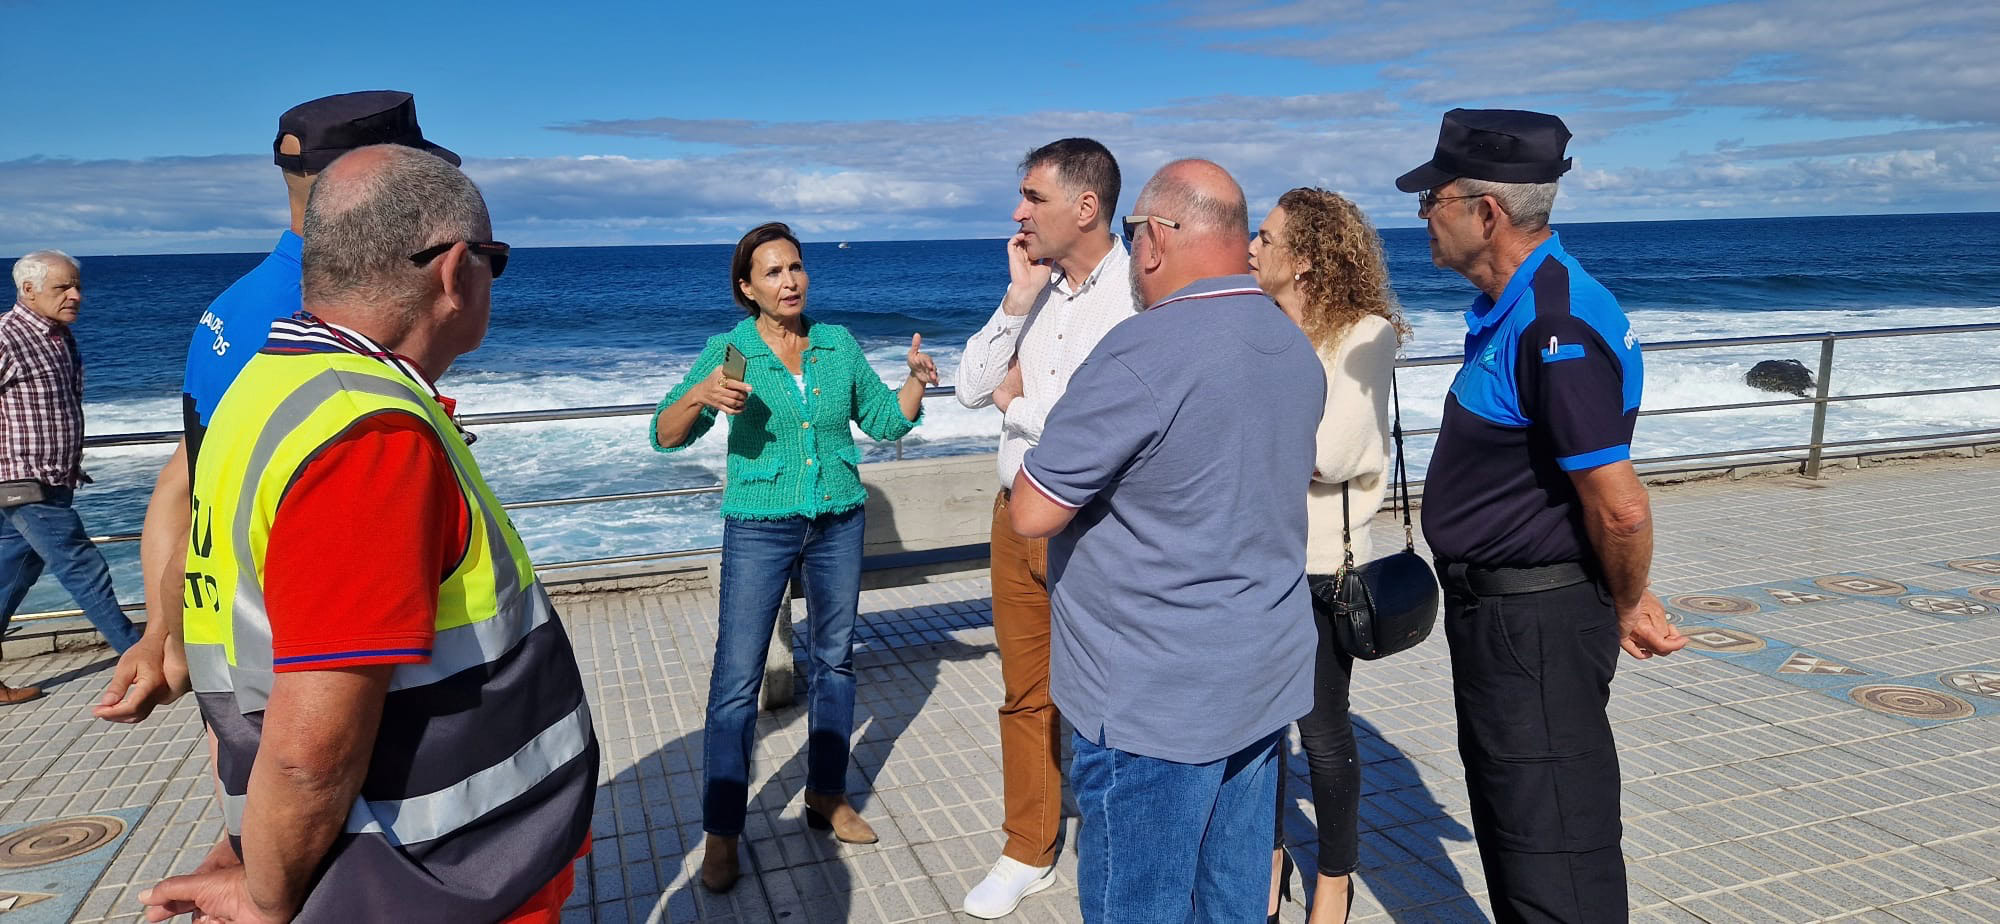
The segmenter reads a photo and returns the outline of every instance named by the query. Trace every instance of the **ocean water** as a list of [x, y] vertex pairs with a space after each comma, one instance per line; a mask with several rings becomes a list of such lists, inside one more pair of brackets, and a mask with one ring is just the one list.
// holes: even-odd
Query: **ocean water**
[[[1618, 296], [1644, 341], [1986, 322], [2000, 318], [2000, 213], [1558, 225], [1566, 248]], [[728, 297], [728, 246], [518, 249], [495, 290], [493, 327], [482, 349], [459, 360], [441, 385], [465, 413], [654, 402], [679, 380], [706, 339], [742, 316]], [[76, 330], [87, 364], [87, 428], [93, 434], [178, 428], [180, 371], [193, 325], [210, 299], [262, 258], [261, 254], [85, 257], [86, 308]], [[950, 381], [963, 341], [987, 319], [1007, 284], [1002, 240], [807, 244], [811, 315], [850, 327], [892, 386], [903, 380], [903, 351], [917, 332]], [[724, 438], [713, 432], [693, 449], [665, 456], [650, 450], [644, 417], [482, 427], [474, 452], [503, 499], [526, 500], [709, 484], [722, 478]], [[713, 545], [720, 539], [719, 494], [685, 498], [517, 511], [516, 520], [536, 560], [549, 562]], [[2000, 333], [1845, 342], [1837, 350], [1833, 392], [1853, 394], [2000, 382]], [[1472, 289], [1461, 277], [1431, 266], [1422, 229], [1385, 230], [1393, 286], [1415, 331], [1405, 356], [1457, 353]], [[1771, 399], [1741, 383], [1744, 370], [1762, 358], [1796, 358], [1816, 368], [1816, 344], [1648, 354], [1645, 407], [1655, 408]], [[1809, 433], [1809, 407], [1644, 417], [1639, 423], [1635, 452], [1642, 457], [1800, 443]], [[1991, 393], [1837, 404], [1829, 414], [1829, 438], [1865, 438], [1996, 425], [2000, 409]], [[84, 464], [97, 481], [77, 501], [92, 534], [136, 531], [166, 447], [124, 447], [88, 450]], [[998, 415], [931, 399], [926, 423], [905, 441], [905, 457], [991, 450]], [[1434, 427], [1453, 368], [1429, 366], [1400, 374], [1407, 427]], [[135, 543], [106, 546], [121, 598], [139, 599]], [[53, 579], [42, 579], [23, 611], [71, 606]], [[868, 461], [892, 458], [894, 449], [856, 434]], [[1420, 478], [1430, 440], [1411, 440], [1413, 474]]]

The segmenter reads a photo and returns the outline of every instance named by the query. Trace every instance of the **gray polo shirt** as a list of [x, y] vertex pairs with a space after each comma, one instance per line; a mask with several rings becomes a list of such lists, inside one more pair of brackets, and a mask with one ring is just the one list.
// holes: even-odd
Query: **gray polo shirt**
[[1080, 734], [1106, 747], [1177, 762], [1204, 763], [1231, 755], [1310, 711], [1315, 633], [1304, 575], [1307, 495], [1325, 386], [1321, 365], [1304, 335], [1245, 275], [1200, 280], [1112, 329], [1078, 369], [1022, 467], [1033, 485], [1055, 502], [1078, 510], [1075, 520], [1049, 547], [1052, 615], [1051, 697]]

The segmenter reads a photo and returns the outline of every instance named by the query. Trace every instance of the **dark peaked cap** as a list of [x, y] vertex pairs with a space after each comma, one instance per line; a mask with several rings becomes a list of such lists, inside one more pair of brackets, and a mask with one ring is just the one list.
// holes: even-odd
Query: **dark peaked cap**
[[[376, 144], [398, 144], [427, 151], [458, 167], [462, 159], [453, 152], [425, 139], [417, 118], [412, 94], [399, 91], [380, 90], [345, 93], [304, 102], [285, 112], [279, 119], [279, 134], [273, 141], [274, 163], [294, 173], [317, 173], [349, 150]], [[285, 134], [295, 135], [301, 142], [301, 155], [288, 155], [278, 152]]]
[[1571, 134], [1558, 116], [1523, 110], [1473, 110], [1460, 108], [1444, 114], [1433, 159], [1398, 178], [1396, 185], [1401, 192], [1414, 193], [1460, 178], [1507, 183], [1552, 183], [1571, 168], [1571, 160], [1563, 155]]

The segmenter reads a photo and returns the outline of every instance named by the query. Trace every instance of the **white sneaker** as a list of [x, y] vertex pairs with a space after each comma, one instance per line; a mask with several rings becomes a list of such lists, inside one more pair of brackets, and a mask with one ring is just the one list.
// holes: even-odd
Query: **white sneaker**
[[990, 871], [984, 880], [972, 889], [964, 898], [963, 911], [968, 915], [982, 919], [996, 919], [1011, 914], [1023, 899], [1056, 884], [1055, 866], [1033, 867], [1003, 856]]

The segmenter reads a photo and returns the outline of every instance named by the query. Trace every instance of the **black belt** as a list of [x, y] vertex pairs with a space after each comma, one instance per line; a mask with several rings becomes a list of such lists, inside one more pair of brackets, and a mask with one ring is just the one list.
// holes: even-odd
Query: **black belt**
[[1454, 588], [1480, 596], [1493, 596], [1523, 594], [1563, 588], [1592, 580], [1590, 572], [1580, 563], [1568, 562], [1529, 568], [1483, 568], [1460, 562], [1446, 562], [1437, 561], [1440, 580], [1448, 590]]

